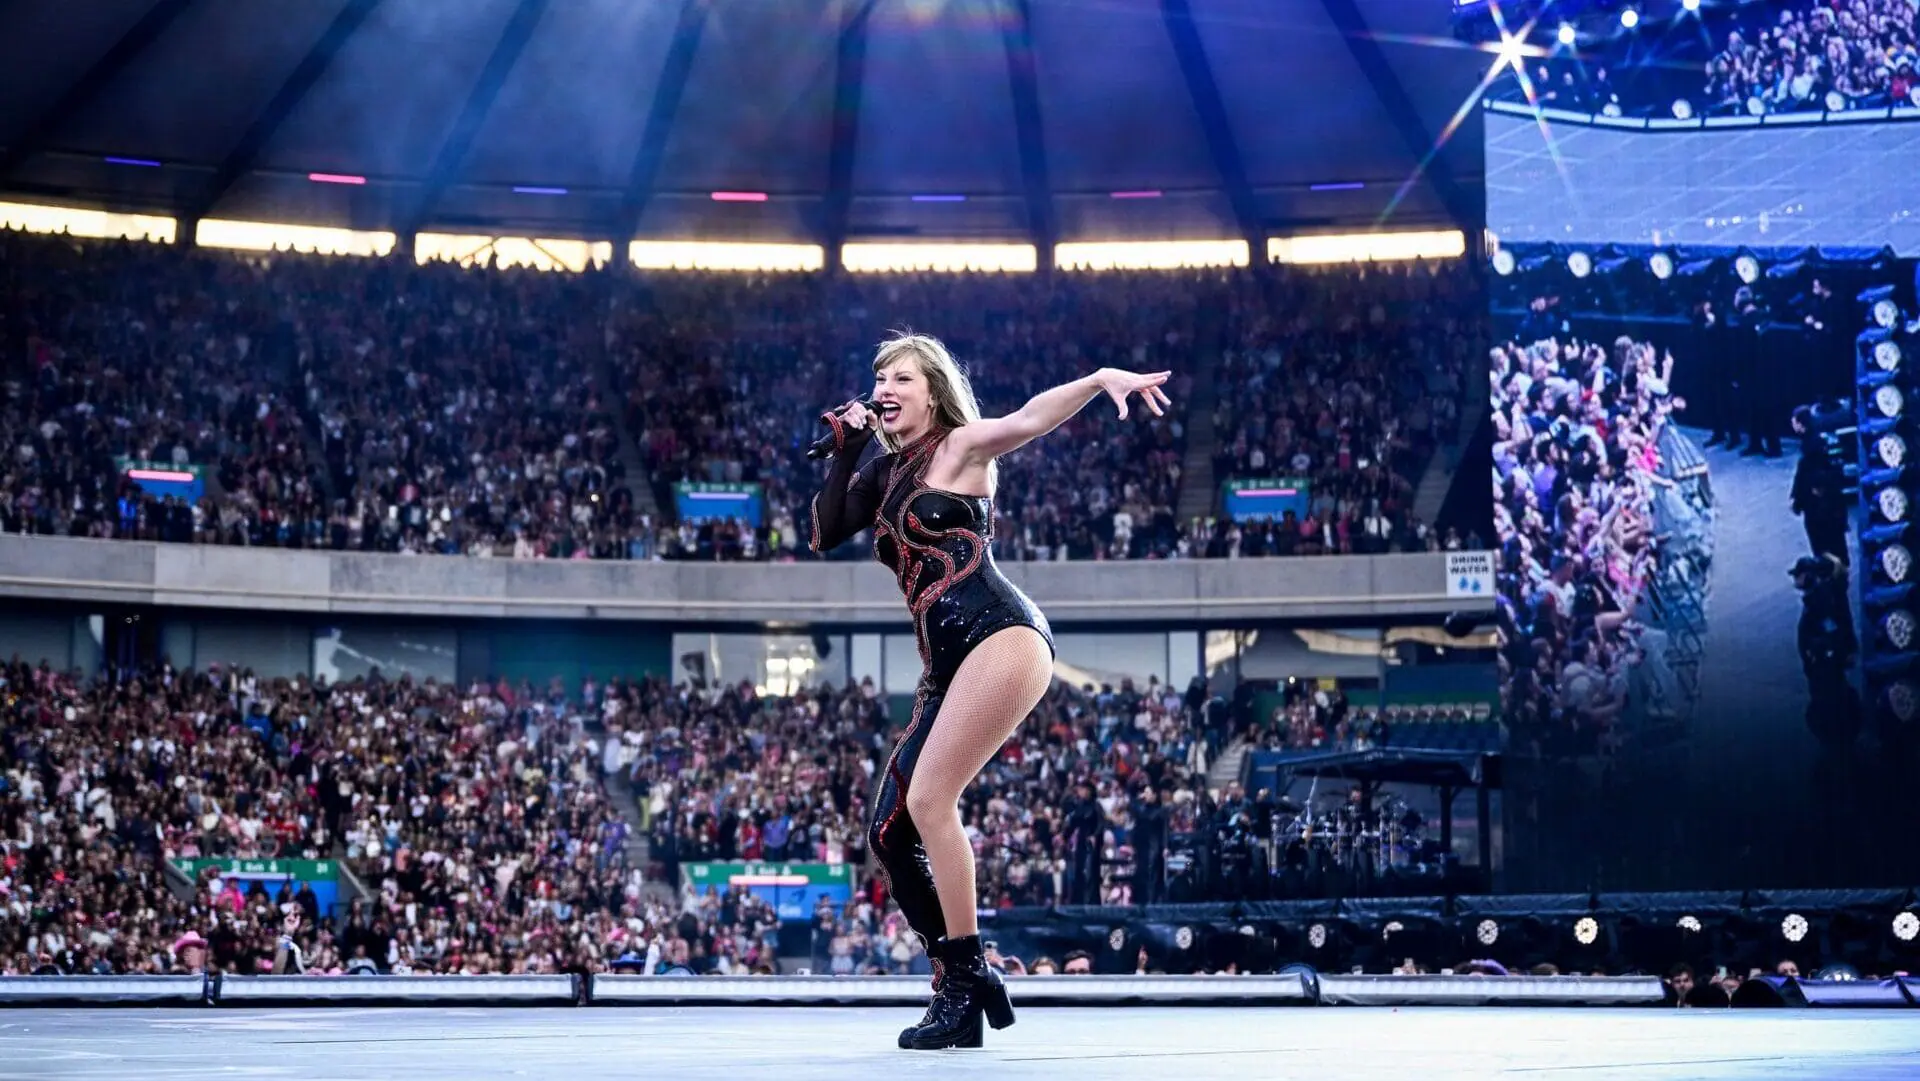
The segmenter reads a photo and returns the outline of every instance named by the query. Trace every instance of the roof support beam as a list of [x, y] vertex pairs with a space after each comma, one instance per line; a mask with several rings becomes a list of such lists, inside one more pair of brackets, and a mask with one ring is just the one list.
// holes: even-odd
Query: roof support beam
[[0, 154], [0, 176], [7, 176], [45, 147], [48, 141], [97, 98], [99, 94], [161, 35], [191, 4], [193, 0], [157, 0], [146, 13], [104, 54], [26, 128], [22, 135]]
[[1386, 109], [1393, 126], [1417, 163], [1414, 180], [1423, 170], [1455, 226], [1471, 238], [1476, 236], [1484, 219], [1484, 205], [1454, 176], [1418, 115], [1405, 88], [1386, 57], [1355, 0], [1321, 0], [1326, 11], [1346, 42], [1350, 52]]
[[422, 190], [410, 211], [400, 224], [403, 241], [414, 237], [426, 223], [445, 189], [454, 181], [470, 152], [480, 128], [548, 6], [549, 0], [520, 0], [433, 163]]
[[828, 267], [837, 267], [841, 248], [847, 240], [851, 205], [853, 176], [864, 85], [867, 27], [878, 0], [849, 0], [849, 9], [837, 40], [834, 84], [822, 238]]
[[1003, 20], [1003, 42], [1011, 88], [1016, 134], [1028, 220], [1028, 231], [1042, 270], [1051, 269], [1059, 231], [1051, 195], [1051, 184], [1035, 73], [1030, 0], [1008, 0], [1011, 18]]
[[1264, 265], [1264, 231], [1237, 142], [1227, 119], [1222, 98], [1196, 27], [1188, 0], [1161, 0], [1163, 19], [1203, 132], [1214, 165], [1227, 195], [1236, 226], [1249, 245], [1251, 262], [1256, 266]]
[[648, 203], [681, 100], [689, 78], [708, 15], [710, 0], [682, 0], [674, 37], [654, 89], [643, 134], [623, 199], [609, 230], [615, 249], [616, 263], [624, 263], [624, 246], [636, 236], [642, 215]]
[[349, 0], [226, 157], [183, 216], [183, 232], [191, 235], [197, 231], [198, 222], [205, 217], [244, 175], [253, 169], [260, 155], [284, 122], [323, 76], [333, 60], [379, 4], [381, 0]]

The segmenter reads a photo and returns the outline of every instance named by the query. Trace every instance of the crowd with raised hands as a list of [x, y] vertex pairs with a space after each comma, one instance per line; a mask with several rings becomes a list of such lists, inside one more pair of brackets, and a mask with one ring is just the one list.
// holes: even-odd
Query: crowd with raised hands
[[1239, 296], [1233, 308], [1230, 344], [1221, 364], [1214, 467], [1216, 479], [1290, 478], [1305, 483], [1308, 504], [1304, 513], [1286, 512], [1278, 522], [1218, 522], [1195, 553], [1210, 556], [1365, 554], [1479, 546], [1479, 538], [1439, 532], [1413, 515], [1414, 487], [1438, 449], [1458, 441], [1467, 376], [1484, 340], [1484, 296], [1466, 263], [1309, 270], [1274, 278], [1259, 292]]
[[1515, 740], [1539, 753], [1605, 754], [1617, 744], [1615, 723], [1629, 703], [1629, 672], [1643, 656], [1636, 613], [1651, 579], [1661, 540], [1656, 530], [1656, 506], [1674, 487], [1662, 470], [1661, 435], [1685, 402], [1670, 395], [1673, 357], [1624, 335], [1609, 344], [1559, 337], [1505, 343], [1492, 350], [1494, 506], [1500, 619], [1504, 646], [1500, 658], [1503, 716]]
[[1920, 57], [1920, 14], [1913, 0], [1816, 0], [1772, 9], [1727, 31], [1723, 47], [1706, 65], [1706, 92], [1709, 102], [1720, 108], [1750, 110], [1756, 102], [1765, 113], [1829, 108], [1828, 95], [1837, 95], [1847, 106], [1904, 105], [1911, 99]]

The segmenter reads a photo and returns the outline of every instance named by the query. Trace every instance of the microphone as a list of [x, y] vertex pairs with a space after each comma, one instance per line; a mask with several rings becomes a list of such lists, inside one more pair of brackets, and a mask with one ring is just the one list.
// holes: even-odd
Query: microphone
[[[835, 442], [834, 433], [830, 432], [816, 441], [810, 446], [806, 456], [811, 460], [816, 460], [828, 457], [834, 452]], [[857, 403], [871, 412], [877, 413], [879, 409], [879, 404], [875, 399], [869, 398], [861, 400]], [[824, 425], [829, 423], [823, 416], [821, 421]]]

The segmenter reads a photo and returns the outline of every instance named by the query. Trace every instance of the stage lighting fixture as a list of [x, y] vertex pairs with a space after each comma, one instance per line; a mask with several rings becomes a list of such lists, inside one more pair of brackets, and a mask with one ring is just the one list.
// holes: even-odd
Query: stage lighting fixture
[[1701, 921], [1695, 916], [1689, 914], [1680, 917], [1676, 925], [1681, 931], [1692, 933], [1700, 933], [1703, 929]]
[[1897, 914], [1892, 920], [1892, 931], [1896, 938], [1904, 942], [1914, 942], [1920, 935], [1920, 917], [1911, 911], [1904, 911]]
[[1557, 39], [1561, 45], [1568, 46], [1575, 45], [1577, 38], [1577, 33], [1574, 27], [1568, 23], [1561, 23], [1557, 32]]
[[1597, 921], [1591, 917], [1582, 917], [1574, 924], [1574, 936], [1577, 942], [1584, 946], [1591, 946], [1597, 941], [1599, 929]]
[[1492, 258], [1493, 268], [1497, 274], [1504, 277], [1512, 275], [1516, 268], [1515, 256], [1509, 249], [1500, 249], [1495, 252]]
[[1686, 98], [1677, 99], [1672, 103], [1671, 110], [1674, 117], [1679, 120], [1688, 120], [1693, 117], [1694, 111], [1691, 103]]
[[1399, 920], [1390, 921], [1383, 927], [1382, 934], [1383, 941], [1390, 941], [1392, 935], [1405, 930], [1404, 926]]
[[1630, 7], [1622, 10], [1619, 16], [1622, 26], [1630, 30], [1638, 26], [1640, 19], [1639, 11]]
[[1673, 276], [1675, 269], [1674, 260], [1670, 254], [1665, 252], [1655, 252], [1648, 258], [1648, 266], [1650, 271], [1657, 280], [1665, 281]]
[[1573, 251], [1567, 258], [1567, 267], [1576, 279], [1584, 279], [1591, 274], [1593, 267], [1591, 256], [1583, 251]]
[[1903, 466], [1907, 448], [1903, 438], [1896, 434], [1890, 433], [1880, 436], [1874, 443], [1875, 452], [1882, 464], [1890, 468], [1898, 469]]
[[1766, 106], [1764, 100], [1758, 96], [1751, 96], [1746, 103], [1746, 110], [1749, 115], [1756, 117], [1764, 116], [1766, 112]]
[[1683, 9], [1688, 12], [1697, 12], [1700, 6], [1700, 0], [1683, 0], [1682, 5]]
[[1902, 544], [1895, 543], [1888, 545], [1880, 550], [1878, 558], [1878, 567], [1882, 574], [1894, 584], [1901, 584], [1912, 570], [1912, 559], [1910, 551]]
[[1904, 582], [1912, 568], [1912, 558], [1908, 549], [1902, 544], [1892, 544], [1882, 549], [1879, 555], [1880, 570], [1890, 581], [1896, 584]]
[[1903, 724], [1912, 723], [1916, 713], [1920, 713], [1920, 691], [1911, 683], [1901, 679], [1890, 685], [1887, 691], [1888, 706], [1896, 719]]
[[1758, 260], [1750, 254], [1742, 254], [1736, 258], [1734, 266], [1735, 271], [1740, 280], [1745, 284], [1751, 285], [1758, 281], [1761, 273], [1761, 268]]
[[1791, 913], [1782, 920], [1781, 927], [1781, 933], [1788, 941], [1797, 943], [1803, 940], [1808, 932], [1809, 928], [1808, 922], [1805, 917], [1797, 913]]
[[1308, 940], [1310, 947], [1317, 950], [1325, 948], [1328, 938], [1328, 932], [1326, 926], [1322, 923], [1313, 923], [1308, 930]]
[[1875, 496], [1876, 507], [1882, 516], [1892, 522], [1899, 522], [1905, 519], [1910, 507], [1908, 498], [1902, 490], [1896, 487], [1881, 489]]
[[1882, 340], [1874, 346], [1873, 358], [1876, 365], [1884, 371], [1895, 371], [1899, 366], [1903, 357], [1902, 351], [1896, 342], [1889, 340]]
[[1876, 325], [1882, 328], [1890, 329], [1897, 324], [1900, 312], [1898, 305], [1891, 299], [1884, 297], [1873, 302], [1871, 311], [1872, 317]]
[[1827, 112], [1838, 112], [1846, 110], [1848, 103], [1848, 99], [1836, 89], [1826, 93], [1824, 102]]
[[1916, 623], [1913, 615], [1905, 609], [1898, 609], [1888, 614], [1882, 621], [1882, 628], [1890, 645], [1896, 650], [1904, 652], [1911, 648], [1915, 637]]
[[1484, 919], [1476, 926], [1476, 938], [1482, 945], [1491, 946], [1495, 944], [1499, 938], [1500, 930], [1498, 923], [1491, 919]]
[[1880, 386], [1874, 391], [1873, 398], [1875, 408], [1885, 417], [1896, 418], [1901, 415], [1904, 405], [1904, 396], [1897, 387], [1889, 383]]

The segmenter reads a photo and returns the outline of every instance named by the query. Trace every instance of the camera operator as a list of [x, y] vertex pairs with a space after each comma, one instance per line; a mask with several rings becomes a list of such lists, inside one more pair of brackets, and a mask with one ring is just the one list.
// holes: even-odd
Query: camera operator
[[1857, 693], [1847, 678], [1858, 644], [1846, 588], [1846, 570], [1832, 556], [1802, 557], [1789, 572], [1802, 597], [1802, 610], [1797, 629], [1797, 640], [1809, 693], [1806, 717], [1810, 730], [1824, 742], [1847, 743], [1858, 733], [1860, 708]]
[[1793, 411], [1792, 426], [1801, 443], [1801, 453], [1797, 464], [1791, 492], [1792, 510], [1801, 516], [1812, 554], [1816, 556], [1832, 556], [1844, 566], [1849, 563], [1847, 544], [1848, 508], [1844, 491], [1845, 477], [1841, 466], [1829, 451], [1825, 438], [1817, 428], [1814, 410], [1808, 406], [1800, 406]]
[[1075, 784], [1074, 795], [1067, 807], [1064, 832], [1071, 846], [1071, 860], [1067, 886], [1070, 904], [1092, 905], [1098, 903], [1100, 879], [1100, 850], [1106, 817], [1094, 797], [1092, 785], [1083, 779]]

